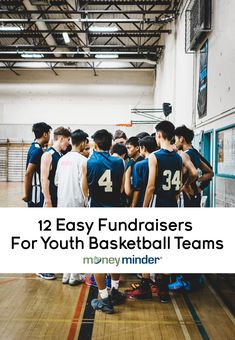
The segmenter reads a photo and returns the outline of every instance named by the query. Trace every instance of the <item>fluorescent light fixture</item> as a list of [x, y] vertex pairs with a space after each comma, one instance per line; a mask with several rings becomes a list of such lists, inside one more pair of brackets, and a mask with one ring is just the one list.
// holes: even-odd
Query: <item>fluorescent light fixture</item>
[[114, 32], [118, 31], [118, 27], [112, 26], [91, 26], [89, 29], [89, 31], [94, 32]]
[[43, 58], [44, 56], [43, 54], [37, 53], [39, 54], [35, 53], [22, 53], [21, 56], [23, 58]]
[[20, 31], [25, 29], [21, 26], [0, 26], [0, 31]]
[[63, 34], [62, 32], [63, 38], [66, 44], [70, 43], [70, 38], [68, 33], [67, 32], [63, 32]]
[[118, 59], [119, 57], [119, 55], [117, 54], [97, 54], [96, 53], [95, 58], [100, 59]]

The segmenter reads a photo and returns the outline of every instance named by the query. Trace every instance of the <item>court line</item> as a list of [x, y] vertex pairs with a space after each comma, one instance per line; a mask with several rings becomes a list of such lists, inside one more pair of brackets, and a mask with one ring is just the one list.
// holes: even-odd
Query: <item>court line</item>
[[[96, 320], [96, 323], [100, 323], [100, 324], [104, 323], [125, 324], [143, 324], [170, 325], [179, 325], [180, 323], [179, 321], [151, 320], [147, 321], [147, 320], [140, 321], [142, 320], [110, 320], [104, 319], [106, 320]], [[53, 319], [47, 318], [43, 319], [27, 318], [16, 318], [0, 317], [0, 321], [4, 321], [15, 322], [19, 321], [28, 322], [37, 321], [38, 323], [45, 322], [62, 323], [66, 322], [67, 323], [71, 323], [71, 319]], [[190, 325], [195, 325], [195, 321], [184, 321], [185, 324]], [[84, 318], [83, 323], [91, 323], [93, 322], [89, 319], [85, 319]], [[73, 319], [72, 322], [76, 323], [81, 319], [77, 318], [79, 319]]]
[[93, 325], [94, 327], [95, 312], [92, 307], [91, 304], [91, 300], [97, 298], [98, 296], [98, 289], [94, 287], [90, 286], [90, 287], [85, 308], [81, 325], [80, 330], [78, 337], [78, 340], [90, 340], [92, 339]]
[[217, 301], [220, 305], [226, 314], [233, 324], [234, 326], [235, 324], [235, 319], [231, 312], [230, 311], [224, 303], [223, 301], [216, 293], [214, 289], [208, 281], [207, 282], [207, 286], [211, 292], [214, 296]]
[[88, 286], [84, 284], [85, 285], [82, 285], [80, 293], [78, 299], [77, 303], [73, 317], [70, 327], [69, 332], [67, 338], [67, 340], [74, 340], [76, 333], [77, 328], [79, 319], [83, 305], [84, 305], [85, 297], [85, 296], [87, 292]]
[[174, 309], [177, 316], [183, 333], [186, 340], [191, 340], [191, 337], [188, 330], [186, 326], [186, 322], [185, 322], [181, 313], [178, 305], [174, 296], [172, 295], [171, 294], [171, 298]]
[[196, 310], [193, 305], [190, 299], [187, 294], [184, 293], [183, 296], [185, 302], [188, 307], [189, 310], [201, 335], [203, 340], [210, 340], [210, 338], [207, 332], [206, 331], [205, 327], [204, 327], [202, 322], [196, 311]]
[[15, 278], [13, 279], [2, 281], [0, 281], [0, 284], [4, 284], [7, 283], [18, 280], [19, 279]]

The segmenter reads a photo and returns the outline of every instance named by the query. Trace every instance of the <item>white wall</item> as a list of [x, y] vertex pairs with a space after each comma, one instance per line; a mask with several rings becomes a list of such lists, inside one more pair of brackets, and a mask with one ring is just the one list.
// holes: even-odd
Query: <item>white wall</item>
[[[190, 127], [195, 127], [199, 129], [203, 122], [209, 124], [211, 119], [215, 117], [222, 121], [213, 124], [221, 126], [224, 112], [235, 112], [235, 46], [234, 42], [235, 30], [235, 1], [229, 0], [213, 0], [213, 30], [208, 36], [209, 53], [208, 56], [208, 96], [207, 115], [202, 119], [198, 119], [197, 108], [197, 101], [200, 51], [194, 54], [185, 54], [185, 12], [181, 13], [175, 25], [172, 24], [172, 29], [174, 33], [165, 38], [166, 48], [163, 56], [157, 68], [157, 78], [154, 99], [156, 106], [165, 101], [171, 102], [173, 106], [173, 114], [170, 119], [177, 125], [185, 124]], [[224, 126], [228, 122], [234, 121], [234, 118], [224, 118]], [[195, 114], [195, 119], [192, 115]], [[207, 128], [205, 123], [204, 128]]]
[[[0, 71], [0, 129], [2, 125], [2, 137], [0, 132], [0, 139], [6, 135], [4, 127], [12, 125], [22, 124], [30, 130], [32, 124], [38, 121], [45, 121], [52, 125], [62, 124], [67, 126], [76, 125], [114, 125], [120, 123], [129, 123], [131, 118], [130, 115], [130, 108], [135, 107], [153, 106], [153, 83], [154, 76], [153, 71], [146, 72], [140, 71], [98, 71], [97, 78], [92, 71], [59, 71], [59, 76], [55, 76], [52, 71], [44, 71], [36, 70], [34, 71], [20, 71], [20, 76], [17, 76], [13, 73], [9, 71]], [[23, 139], [23, 136], [16, 136]]]
[[157, 67], [157, 78], [154, 97], [155, 106], [159, 107], [164, 102], [171, 102], [173, 109], [173, 113], [169, 118], [177, 125], [185, 124], [191, 127], [192, 123], [192, 117], [193, 73], [193, 54], [185, 54], [185, 48], [184, 33], [185, 25], [184, 21], [185, 13], [183, 12], [179, 17], [177, 22], [171, 25], [172, 32], [173, 33], [165, 37], [165, 49], [163, 57]]

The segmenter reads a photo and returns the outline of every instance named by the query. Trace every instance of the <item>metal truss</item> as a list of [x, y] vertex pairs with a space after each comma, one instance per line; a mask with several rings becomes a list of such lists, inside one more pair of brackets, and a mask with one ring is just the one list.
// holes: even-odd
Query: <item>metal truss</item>
[[[0, 68], [8, 68], [13, 71], [18, 68], [25, 67], [26, 63], [33, 68], [33, 63], [41, 63], [43, 69], [49, 67], [54, 73], [56, 69], [79, 68], [87, 68], [96, 69], [105, 67], [109, 68], [108, 60], [100, 60], [96, 59], [99, 54], [110, 57], [110, 61], [116, 64], [115, 68], [128, 69], [144, 69], [155, 68], [164, 51], [164, 35], [171, 34], [170, 24], [177, 16], [181, 0], [161, 0], [157, 1], [149, 0], [91, 0], [85, 1], [67, 0], [1, 0], [0, 5]], [[66, 44], [62, 33], [68, 33], [70, 42]], [[34, 57], [22, 58], [30, 54]], [[96, 31], [92, 30], [95, 25]], [[112, 59], [113, 55], [118, 58]]]

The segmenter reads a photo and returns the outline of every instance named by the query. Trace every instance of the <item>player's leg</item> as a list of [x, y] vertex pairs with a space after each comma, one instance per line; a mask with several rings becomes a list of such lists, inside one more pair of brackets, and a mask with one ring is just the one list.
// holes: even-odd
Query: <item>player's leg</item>
[[91, 304], [94, 310], [99, 310], [107, 314], [113, 314], [114, 312], [113, 303], [112, 305], [111, 299], [109, 295], [108, 290], [106, 287], [106, 281], [105, 283], [106, 274], [94, 274], [95, 279], [98, 287], [99, 293], [101, 299], [93, 299], [91, 302]]

